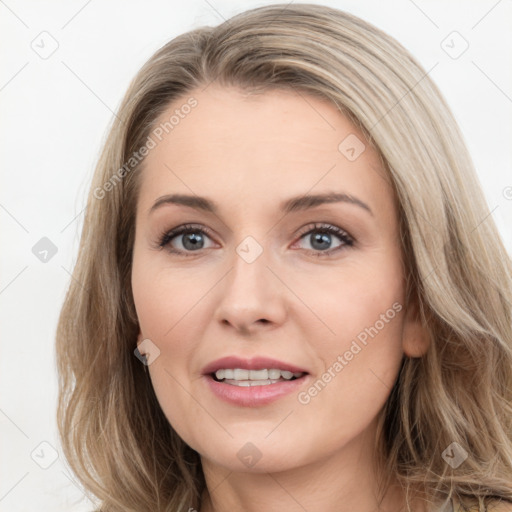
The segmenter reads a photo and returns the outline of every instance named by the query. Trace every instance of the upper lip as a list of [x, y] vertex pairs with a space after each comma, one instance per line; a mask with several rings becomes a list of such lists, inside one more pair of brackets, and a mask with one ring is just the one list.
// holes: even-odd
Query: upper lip
[[287, 371], [294, 373], [308, 373], [306, 370], [292, 364], [266, 357], [261, 356], [257, 356], [249, 359], [235, 356], [228, 356], [216, 360], [210, 363], [203, 368], [202, 373], [205, 375], [213, 374], [220, 369], [233, 369], [237, 368], [250, 370], [269, 369], [277, 369]]

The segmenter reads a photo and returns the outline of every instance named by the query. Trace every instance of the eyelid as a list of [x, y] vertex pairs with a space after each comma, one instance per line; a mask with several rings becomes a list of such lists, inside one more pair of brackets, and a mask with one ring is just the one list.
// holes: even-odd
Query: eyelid
[[[210, 238], [214, 238], [213, 233], [209, 228], [199, 224], [190, 223], [186, 223], [188, 224], [183, 224], [169, 230], [165, 230], [160, 236], [157, 243], [158, 248], [163, 248], [169, 245], [171, 240], [175, 238], [188, 232], [194, 231], [203, 233]], [[176, 252], [183, 252], [180, 250], [176, 250]]]
[[355, 238], [349, 234], [346, 230], [328, 222], [315, 222], [308, 225], [301, 229], [298, 235], [299, 241], [312, 232], [322, 232], [334, 235], [340, 239], [343, 243], [338, 247], [324, 251], [306, 250], [309, 253], [319, 257], [328, 257], [339, 252], [348, 247], [352, 247], [355, 242]]
[[[293, 245], [310, 233], [316, 231], [332, 234], [339, 238], [344, 243], [336, 248], [324, 251], [306, 250], [307, 253], [320, 257], [329, 257], [332, 253], [336, 253], [347, 247], [351, 247], [354, 243], [355, 239], [346, 230], [328, 222], [315, 222], [302, 227], [296, 235], [299, 239]], [[186, 223], [165, 231], [161, 234], [156, 245], [156, 249], [162, 249], [169, 246], [171, 241], [175, 238], [191, 232], [197, 232], [205, 234], [210, 239], [215, 238], [212, 231], [203, 225], [191, 223]], [[176, 254], [180, 256], [195, 256], [196, 251], [199, 254], [202, 250], [194, 251], [187, 251], [172, 248], [167, 250], [172, 254]]]
[[325, 230], [333, 233], [334, 234], [338, 233], [344, 235], [348, 238], [353, 239], [353, 237], [345, 230], [333, 224], [326, 222], [315, 222], [307, 225], [300, 229], [297, 236], [301, 237], [313, 231], [318, 231]]

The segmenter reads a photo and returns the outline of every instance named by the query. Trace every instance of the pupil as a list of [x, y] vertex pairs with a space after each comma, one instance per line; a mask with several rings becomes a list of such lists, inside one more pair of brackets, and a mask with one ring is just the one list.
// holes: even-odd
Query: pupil
[[[323, 233], [319, 234], [313, 235], [313, 240], [312, 247], [316, 249], [324, 249], [330, 245], [330, 239], [331, 235], [326, 233]], [[316, 243], [319, 243], [320, 245], [316, 247], [315, 246]], [[323, 243], [326, 245], [321, 245]]]
[[[194, 249], [201, 248], [200, 246], [202, 242], [204, 242], [202, 239], [202, 235], [200, 235], [193, 233], [189, 233], [184, 236], [183, 244], [186, 249]], [[187, 244], [192, 244], [188, 246], [187, 245]]]

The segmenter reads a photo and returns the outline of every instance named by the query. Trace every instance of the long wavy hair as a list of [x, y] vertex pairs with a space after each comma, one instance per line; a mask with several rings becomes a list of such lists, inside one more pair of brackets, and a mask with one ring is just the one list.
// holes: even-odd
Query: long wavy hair
[[[194, 89], [206, 87], [213, 82], [255, 94], [275, 89], [295, 91], [328, 100], [361, 129], [381, 157], [397, 196], [408, 300], [416, 302], [431, 341], [427, 354], [419, 358], [404, 357], [395, 385], [380, 415], [375, 461], [384, 476], [380, 485], [383, 493], [392, 475], [397, 476], [408, 497], [421, 494], [429, 504], [454, 497], [464, 504], [476, 503], [482, 512], [491, 499], [512, 500], [512, 265], [489, 212], [461, 133], [443, 97], [426, 72], [397, 41], [365, 21], [334, 8], [310, 4], [277, 4], [246, 11], [215, 27], [200, 27], [173, 39], [154, 54], [134, 78], [111, 125], [91, 184], [77, 260], [59, 319], [56, 342], [59, 379], [58, 425], [65, 457], [87, 491], [98, 500], [101, 511], [186, 511], [200, 508], [205, 482], [199, 455], [178, 436], [162, 412], [144, 367], [134, 355], [138, 326], [131, 287], [131, 263], [142, 148], [156, 128], [156, 120], [174, 101], [186, 102]], [[456, 442], [469, 454], [457, 469], [446, 463], [442, 452]]]

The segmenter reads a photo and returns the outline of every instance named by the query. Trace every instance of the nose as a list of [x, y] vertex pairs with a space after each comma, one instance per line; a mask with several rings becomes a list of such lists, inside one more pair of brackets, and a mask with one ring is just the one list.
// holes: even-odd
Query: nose
[[284, 322], [286, 315], [286, 290], [281, 281], [277, 278], [275, 269], [271, 269], [267, 250], [265, 248], [260, 255], [252, 261], [241, 252], [234, 251], [231, 268], [219, 287], [218, 292], [221, 297], [215, 314], [216, 320], [225, 326], [230, 326], [241, 333], [246, 334], [263, 329], [272, 329]]

